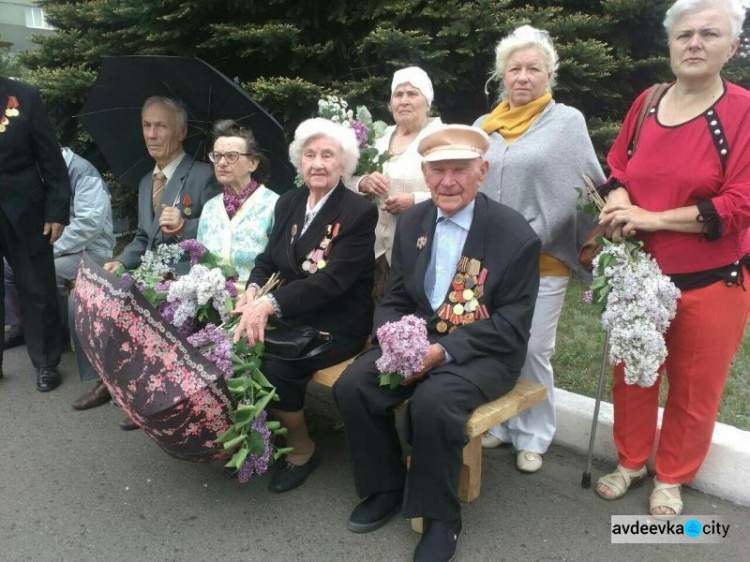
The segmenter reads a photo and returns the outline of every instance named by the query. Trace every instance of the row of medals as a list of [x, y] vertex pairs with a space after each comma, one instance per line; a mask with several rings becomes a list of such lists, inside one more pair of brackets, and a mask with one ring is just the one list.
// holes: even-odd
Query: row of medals
[[20, 114], [18, 109], [14, 107], [11, 107], [12, 101], [13, 100], [9, 100], [7, 109], [6, 109], [4, 114], [0, 120], [0, 133], [4, 133], [6, 129], [9, 122], [9, 118], [15, 117]]
[[326, 234], [324, 238], [320, 241], [317, 248], [311, 251], [306, 257], [301, 266], [303, 270], [312, 274], [326, 267], [327, 263], [327, 259], [331, 248], [331, 243], [338, 233], [339, 227], [339, 222], [335, 226], [331, 225], [327, 225]]
[[483, 295], [483, 288], [488, 272], [486, 268], [482, 270], [480, 260], [463, 256], [457, 266], [457, 272], [452, 281], [451, 290], [448, 295], [448, 300], [438, 308], [437, 314], [440, 320], [435, 327], [439, 333], [452, 332], [459, 326], [472, 323], [478, 319], [485, 319], [490, 317], [485, 305], [479, 304], [479, 300]]

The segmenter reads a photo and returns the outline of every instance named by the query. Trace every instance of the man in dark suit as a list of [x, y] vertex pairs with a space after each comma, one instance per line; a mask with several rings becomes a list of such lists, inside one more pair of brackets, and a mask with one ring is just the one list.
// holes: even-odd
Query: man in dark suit
[[[408, 209], [398, 221], [394, 245], [390, 286], [375, 313], [374, 334], [385, 324], [411, 314], [426, 320], [430, 345], [422, 371], [393, 390], [379, 384], [375, 362], [382, 354], [379, 346], [367, 351], [343, 373], [333, 390], [344, 421], [357, 490], [363, 501], [352, 511], [348, 529], [359, 533], [377, 529], [401, 508], [406, 518], [424, 517], [429, 525], [415, 551], [414, 560], [434, 562], [453, 559], [461, 526], [458, 488], [463, 446], [467, 443], [464, 427], [473, 409], [512, 390], [523, 364], [538, 286], [541, 243], [522, 215], [477, 193], [490, 165], [482, 158], [490, 143], [483, 131], [462, 125], [445, 125], [421, 139], [418, 149], [423, 158], [422, 168], [433, 199]], [[411, 466], [407, 473], [394, 423], [393, 408], [408, 397], [406, 432], [411, 448]]]
[[[52, 245], [60, 236], [69, 219], [70, 185], [66, 166], [46, 111], [37, 89], [30, 85], [0, 77], [0, 192], [0, 255], [6, 258], [13, 269], [19, 290], [19, 298], [28, 329], [27, 349], [37, 372], [37, 390], [44, 392], [54, 390], [61, 382], [57, 366], [60, 360], [61, 346], [59, 331], [60, 319]], [[0, 316], [4, 322], [4, 298], [0, 298]], [[2, 351], [0, 351], [0, 377], [2, 377]]]
[[[187, 112], [179, 102], [166, 97], [154, 96], [147, 99], [142, 108], [142, 126], [144, 139], [148, 152], [155, 162], [154, 170], [145, 175], [140, 182], [138, 202], [138, 229], [135, 237], [114, 260], [104, 264], [104, 268], [113, 273], [124, 267], [130, 270], [139, 266], [145, 252], [162, 244], [171, 244], [196, 237], [200, 214], [206, 201], [219, 194], [220, 190], [211, 167], [205, 163], [196, 161], [184, 152], [182, 144], [187, 134]], [[75, 409], [84, 410], [104, 404], [110, 399], [108, 389], [99, 380], [91, 391], [83, 395], [72, 404]], [[93, 369], [80, 351], [75, 334], [73, 340], [77, 355], [80, 377], [84, 380], [95, 377]], [[185, 254], [176, 267], [177, 273], [186, 273], [190, 268], [189, 257]], [[120, 425], [123, 429], [137, 429], [136, 425], [126, 418]]]

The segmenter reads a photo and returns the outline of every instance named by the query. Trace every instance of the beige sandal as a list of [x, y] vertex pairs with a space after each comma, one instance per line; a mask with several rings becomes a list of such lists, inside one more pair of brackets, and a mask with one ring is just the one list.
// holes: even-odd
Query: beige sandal
[[[619, 465], [614, 472], [599, 478], [596, 490], [597, 494], [604, 499], [609, 501], [621, 498], [628, 490], [631, 487], [637, 486], [643, 483], [647, 475], [647, 470], [645, 465], [636, 471], [631, 471]], [[603, 485], [615, 493], [613, 497], [609, 497], [601, 493], [598, 488], [599, 484]]]
[[[683, 503], [681, 499], [681, 484], [668, 484], [661, 482], [654, 478], [654, 489], [649, 499], [649, 507], [651, 515], [665, 517], [671, 517], [681, 515], [683, 508]], [[667, 514], [658, 514], [653, 511], [658, 508], [666, 508], [670, 509], [675, 513]]]

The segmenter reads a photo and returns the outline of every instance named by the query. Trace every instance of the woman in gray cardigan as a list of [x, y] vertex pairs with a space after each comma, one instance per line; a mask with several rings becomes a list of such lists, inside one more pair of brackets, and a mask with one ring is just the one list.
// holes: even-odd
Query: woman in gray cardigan
[[490, 114], [481, 117], [473, 124], [491, 135], [491, 148], [485, 156], [490, 163], [489, 173], [481, 188], [488, 196], [520, 212], [529, 222], [543, 243], [540, 265], [541, 276], [526, 360], [520, 378], [544, 384], [548, 390], [547, 400], [520, 414], [505, 424], [492, 428], [482, 439], [483, 446], [489, 448], [512, 442], [517, 452], [517, 468], [524, 472], [535, 472], [542, 467], [542, 456], [549, 447], [555, 432], [554, 388], [551, 358], [554, 352], [557, 326], [571, 272], [584, 278], [588, 275], [578, 263], [578, 249], [592, 225], [592, 220], [576, 210], [579, 203], [575, 187], [582, 186], [584, 174], [589, 175], [598, 186], [606, 180], [597, 159], [582, 115], [578, 110], [553, 101], [551, 91], [558, 65], [558, 57], [548, 33], [529, 26], [522, 26], [500, 41], [496, 49], [496, 66], [493, 76], [501, 81], [502, 100]]

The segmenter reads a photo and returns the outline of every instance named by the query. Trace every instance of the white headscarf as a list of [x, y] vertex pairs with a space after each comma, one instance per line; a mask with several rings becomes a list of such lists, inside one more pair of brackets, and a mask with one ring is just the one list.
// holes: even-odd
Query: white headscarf
[[394, 73], [391, 89], [392, 97], [398, 86], [408, 83], [419, 90], [426, 99], [430, 107], [434, 97], [434, 93], [432, 83], [426, 72], [417, 66], [411, 66], [399, 70]]

